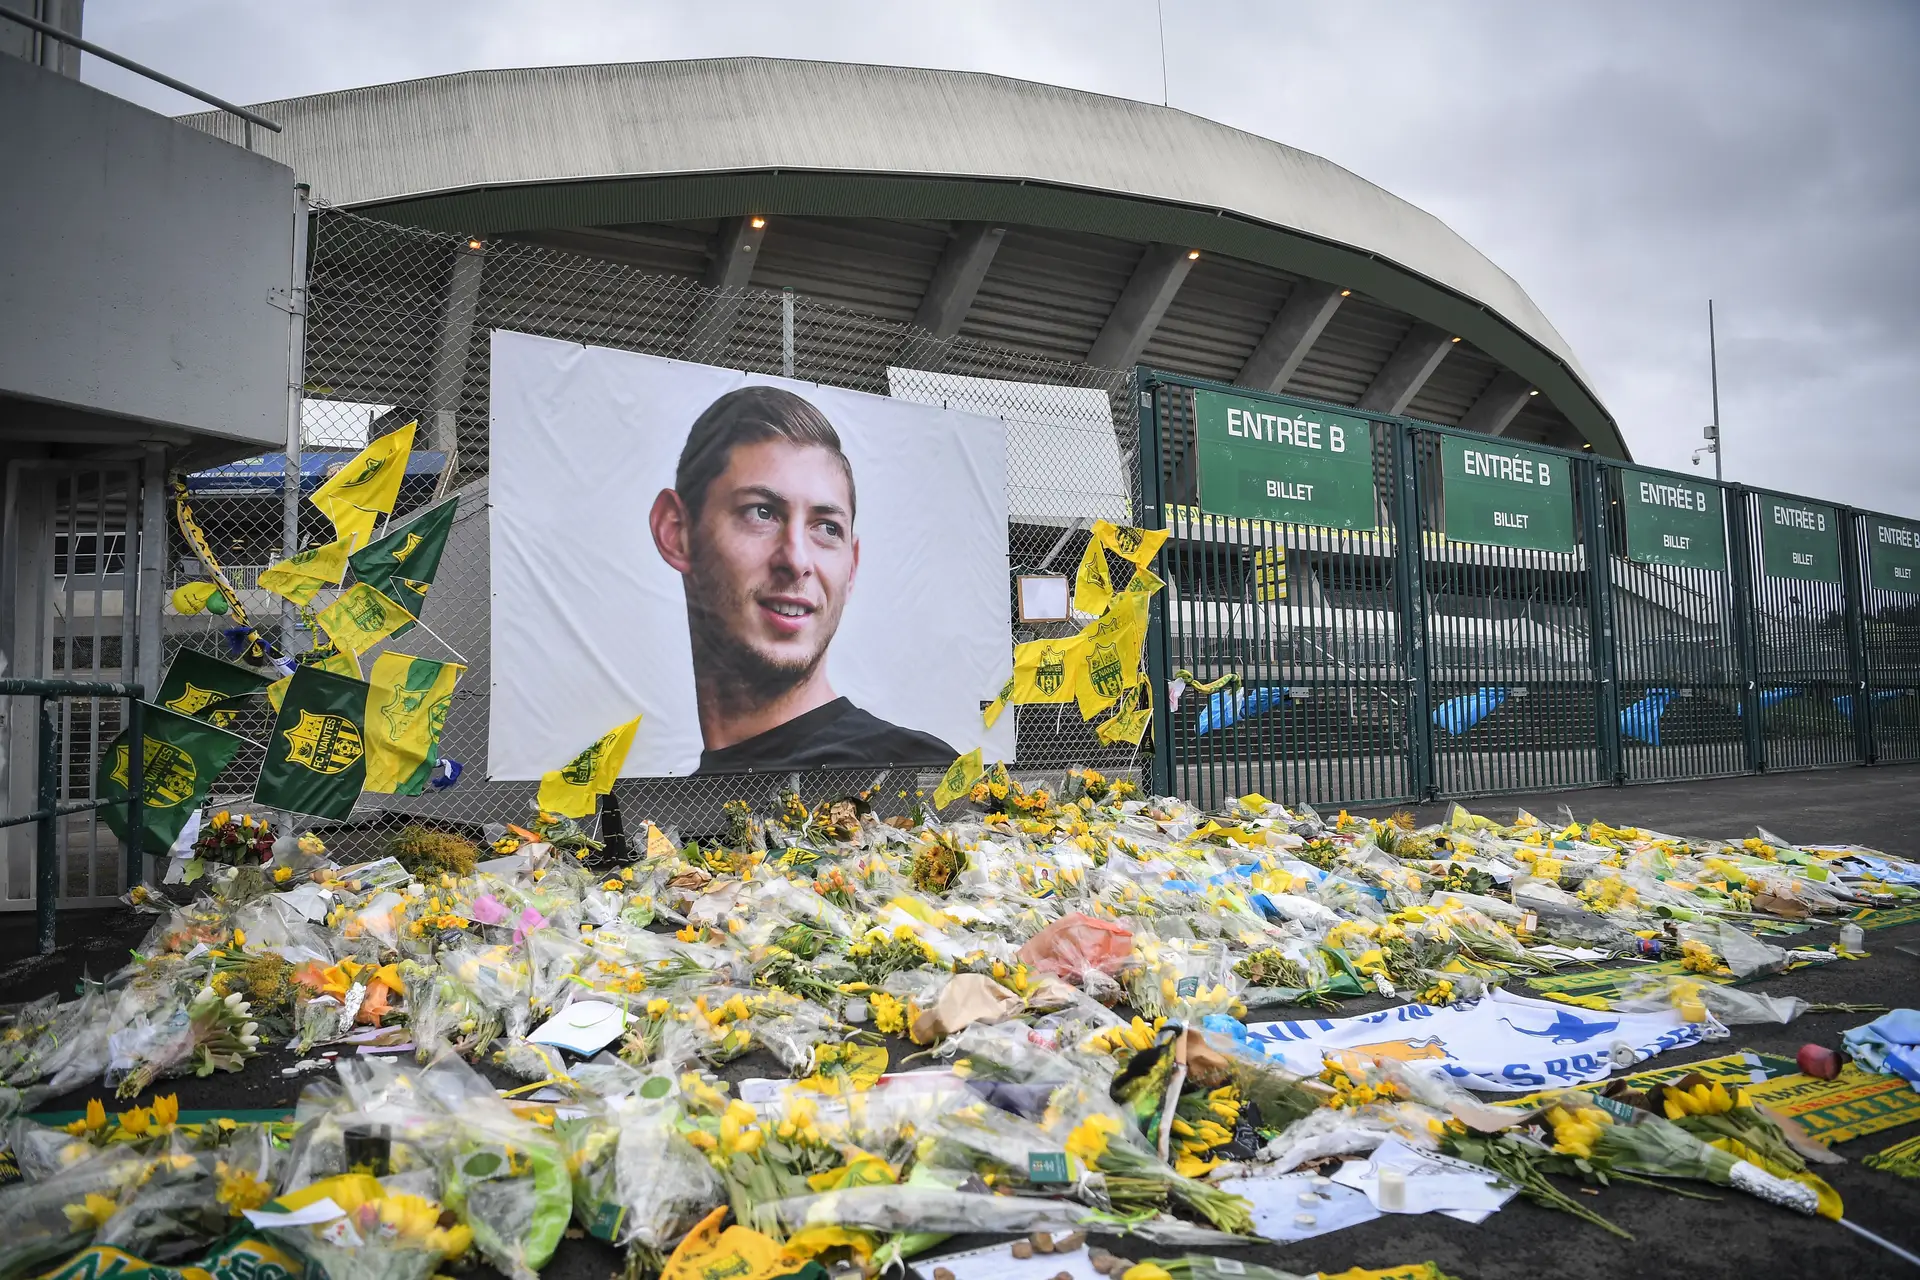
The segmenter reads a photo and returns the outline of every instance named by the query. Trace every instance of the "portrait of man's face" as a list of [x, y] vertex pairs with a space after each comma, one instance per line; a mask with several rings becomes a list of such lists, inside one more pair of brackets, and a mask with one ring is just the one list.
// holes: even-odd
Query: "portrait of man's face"
[[684, 539], [660, 538], [661, 552], [683, 575], [694, 644], [716, 668], [727, 671], [744, 695], [771, 696], [806, 679], [816, 670], [836, 632], [857, 572], [860, 551], [853, 527], [853, 496], [845, 462], [833, 449], [775, 439], [736, 444], [694, 511], [682, 506]]

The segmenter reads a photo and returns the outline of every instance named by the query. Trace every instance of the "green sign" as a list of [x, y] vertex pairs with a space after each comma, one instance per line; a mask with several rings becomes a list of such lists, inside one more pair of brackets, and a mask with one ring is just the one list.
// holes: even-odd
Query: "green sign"
[[1920, 526], [1870, 516], [1864, 518], [1868, 535], [1870, 585], [1876, 589], [1920, 595]]
[[1372, 530], [1377, 527], [1371, 425], [1366, 419], [1287, 402], [1258, 400], [1199, 390], [1194, 392], [1199, 503], [1203, 511], [1216, 515], [1355, 530]]
[[1632, 470], [1620, 471], [1628, 559], [1642, 563], [1722, 571], [1726, 568], [1726, 551], [1723, 495], [1717, 487], [1679, 478]]
[[1446, 436], [1441, 439], [1445, 535], [1447, 540], [1570, 553], [1575, 547], [1569, 463], [1565, 458], [1521, 447]]
[[1837, 511], [1829, 506], [1760, 494], [1762, 561], [1766, 576], [1812, 582], [1841, 582]]

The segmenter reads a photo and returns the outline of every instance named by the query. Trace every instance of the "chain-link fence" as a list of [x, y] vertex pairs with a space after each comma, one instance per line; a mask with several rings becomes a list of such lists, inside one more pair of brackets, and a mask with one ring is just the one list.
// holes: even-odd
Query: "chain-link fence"
[[[300, 547], [329, 541], [332, 527], [306, 496], [371, 439], [417, 421], [415, 448], [392, 520], [449, 496], [460, 501], [453, 531], [421, 617], [432, 635], [414, 632], [399, 643], [407, 652], [468, 663], [444, 731], [442, 752], [465, 767], [457, 785], [418, 798], [364, 795], [354, 826], [370, 831], [416, 819], [475, 825], [525, 814], [535, 786], [487, 780], [490, 591], [488, 570], [489, 332], [500, 329], [818, 382], [1001, 417], [1008, 426], [1009, 589], [1019, 573], [1072, 572], [1096, 519], [1137, 523], [1138, 420], [1132, 404], [1131, 375], [932, 334], [785, 291], [709, 288], [611, 261], [512, 240], [477, 241], [321, 208], [312, 222], [299, 492], [290, 507]], [[314, 639], [292, 607], [256, 586], [258, 571], [288, 553], [286, 460], [270, 454], [188, 478], [194, 513], [251, 617], [298, 653]], [[737, 775], [623, 782], [616, 793], [623, 813], [693, 834], [718, 826], [726, 799], [765, 800], [791, 776]], [[1016, 770], [1045, 776], [1075, 765], [1138, 773], [1137, 751], [1103, 745], [1075, 710], [1050, 707], [1016, 708]], [[807, 800], [870, 790], [883, 813], [903, 810], [938, 778], [925, 770], [869, 771], [800, 778]], [[168, 614], [168, 656], [187, 646], [222, 652], [230, 619]], [[237, 760], [222, 777], [224, 800], [245, 801], [259, 764], [258, 752]], [[169, 587], [205, 574], [175, 529]], [[243, 736], [263, 742], [272, 721], [259, 710], [232, 725]], [[1015, 640], [1071, 631], [1071, 623], [1022, 628], [1015, 620]]]

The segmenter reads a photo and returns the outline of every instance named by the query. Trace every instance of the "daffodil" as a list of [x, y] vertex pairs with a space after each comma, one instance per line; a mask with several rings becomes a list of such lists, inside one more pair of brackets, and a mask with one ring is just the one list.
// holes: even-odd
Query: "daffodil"
[[63, 1211], [73, 1231], [94, 1231], [105, 1225], [117, 1210], [118, 1206], [115, 1200], [102, 1194], [89, 1192], [81, 1203], [63, 1205]]

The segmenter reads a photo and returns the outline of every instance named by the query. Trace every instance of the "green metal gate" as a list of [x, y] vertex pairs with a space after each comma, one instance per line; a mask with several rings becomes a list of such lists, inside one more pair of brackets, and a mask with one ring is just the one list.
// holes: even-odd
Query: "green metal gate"
[[[1152, 678], [1171, 695], [1155, 713], [1157, 783], [1203, 804], [1254, 791], [1292, 803], [1374, 803], [1920, 759], [1920, 523], [1340, 406], [1262, 393], [1143, 368], [1139, 371], [1142, 505], [1150, 524], [1170, 529], [1164, 560], [1169, 584], [1148, 641]], [[1340, 527], [1248, 516], [1261, 502], [1219, 488], [1203, 499], [1201, 447], [1226, 448], [1200, 420], [1230, 401], [1289, 432], [1339, 418], [1364, 431], [1371, 451], [1373, 516]], [[1283, 481], [1266, 489], [1275, 509], [1312, 486]], [[1282, 468], [1321, 465], [1306, 454], [1288, 453]]]

